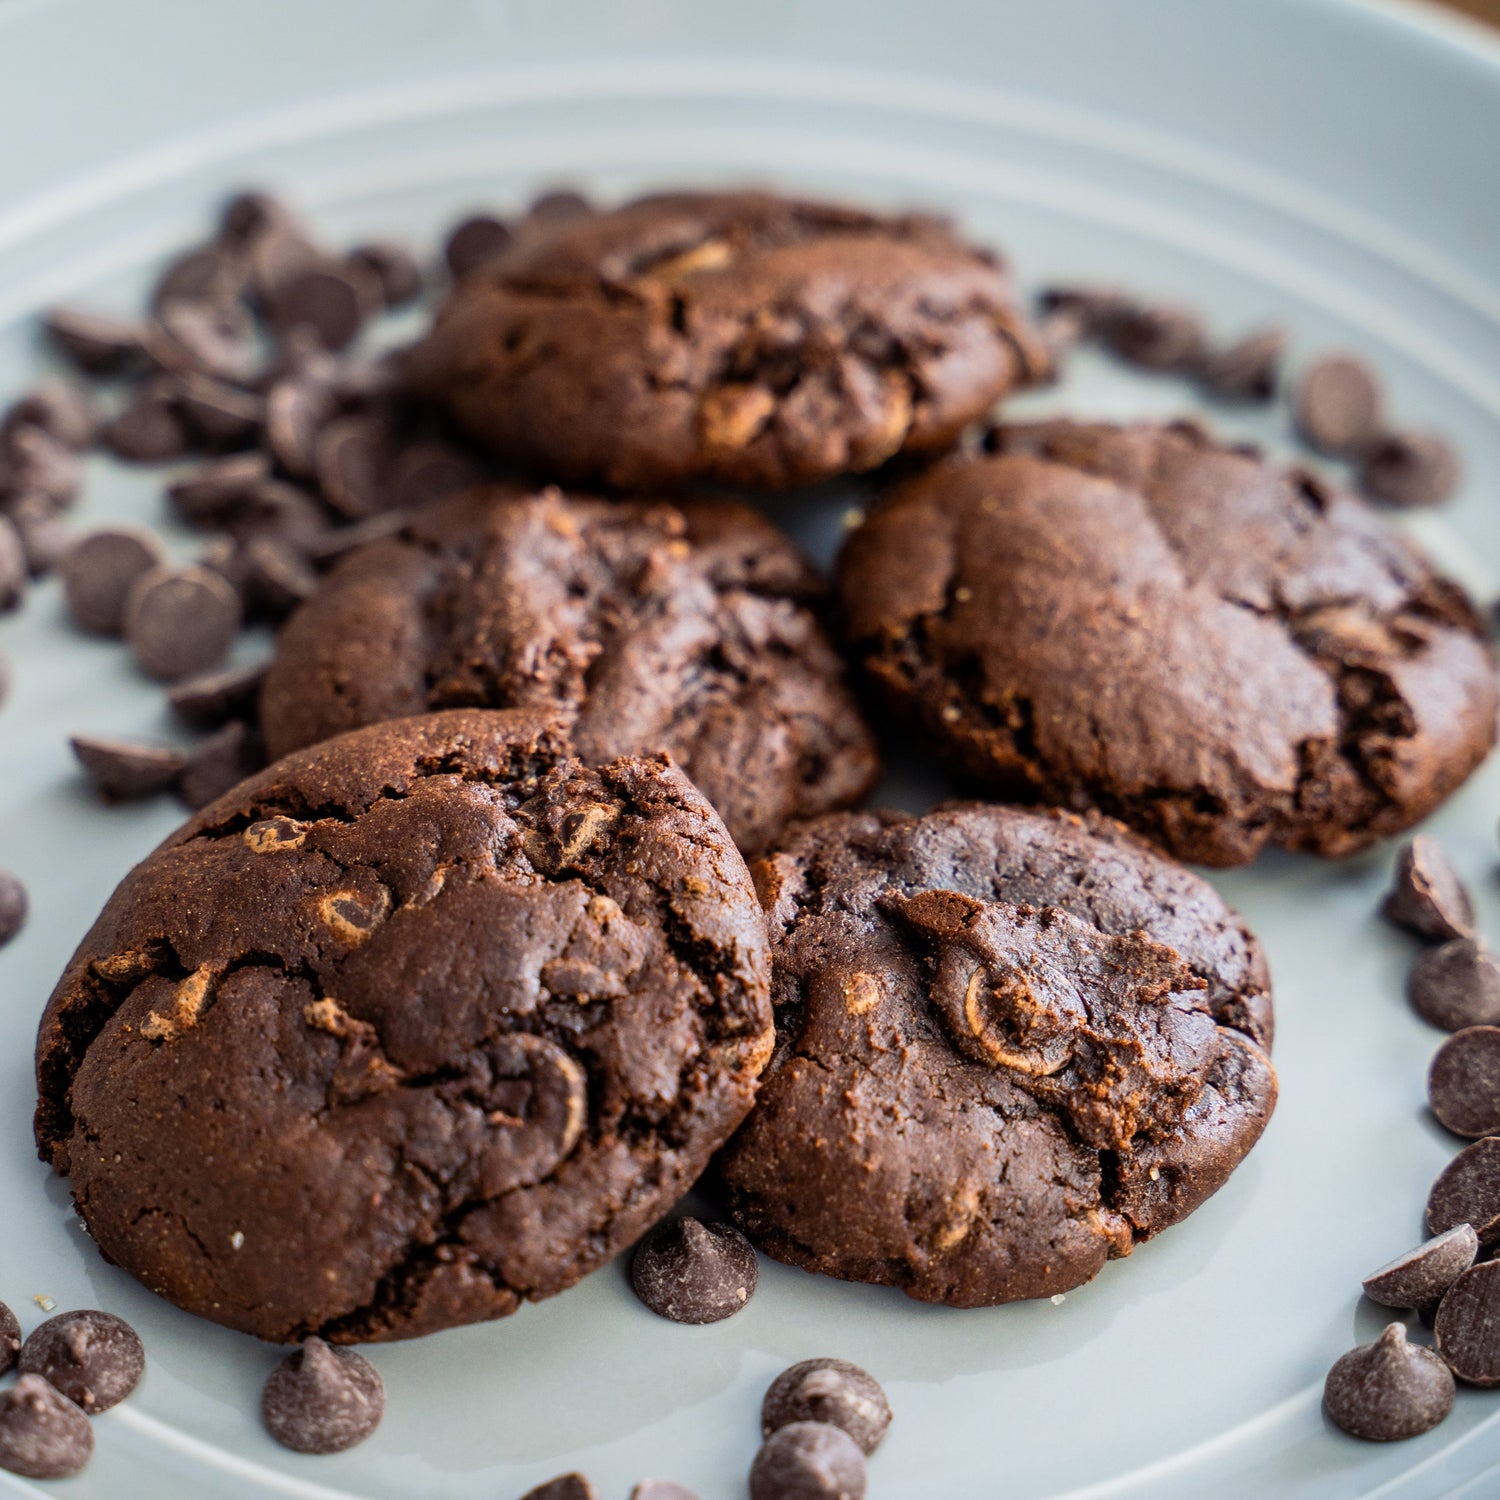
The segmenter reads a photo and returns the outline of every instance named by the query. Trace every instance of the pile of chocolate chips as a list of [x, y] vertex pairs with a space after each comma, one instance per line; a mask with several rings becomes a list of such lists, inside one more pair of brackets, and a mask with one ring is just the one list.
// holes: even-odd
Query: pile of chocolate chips
[[93, 1453], [94, 1437], [89, 1419], [124, 1400], [137, 1386], [146, 1366], [141, 1341], [131, 1327], [116, 1316], [96, 1310], [71, 1311], [47, 1319], [22, 1342], [19, 1322], [11, 1308], [0, 1302], [0, 1376], [15, 1367], [18, 1379], [0, 1392], [0, 1469], [33, 1479], [66, 1478], [83, 1471]]
[[1407, 992], [1422, 1018], [1453, 1034], [1439, 1049], [1429, 1070], [1428, 1097], [1434, 1117], [1455, 1135], [1475, 1139], [1442, 1172], [1430, 1190], [1424, 1219], [1430, 1239], [1363, 1279], [1365, 1296], [1382, 1306], [1416, 1313], [1433, 1331], [1434, 1349], [1412, 1343], [1402, 1322], [1390, 1323], [1375, 1343], [1353, 1349], [1334, 1364], [1325, 1382], [1324, 1409], [1335, 1424], [1355, 1437], [1383, 1441], [1417, 1436], [1442, 1422], [1454, 1404], [1456, 1379], [1480, 1387], [1500, 1386], [1500, 1261], [1479, 1259], [1500, 1248], [1500, 965], [1477, 930], [1472, 896], [1441, 846], [1429, 836], [1418, 836], [1402, 851], [1382, 915], [1428, 943], [1411, 968]]
[[[1139, 370], [1189, 377], [1211, 401], [1267, 403], [1276, 399], [1286, 385], [1282, 366], [1288, 338], [1275, 326], [1256, 329], [1232, 341], [1215, 345], [1196, 314], [1181, 306], [1137, 300], [1112, 287], [1062, 286], [1042, 292], [1038, 316], [1054, 349], [1061, 351], [1081, 342], [1097, 344]], [[1390, 423], [1382, 380], [1369, 363], [1349, 353], [1331, 352], [1312, 360], [1299, 373], [1288, 394], [1294, 424], [1301, 439], [1320, 455], [1349, 463], [1356, 486], [1371, 501], [1403, 508], [1430, 507], [1449, 499], [1461, 480], [1461, 466], [1453, 446], [1440, 435]]]

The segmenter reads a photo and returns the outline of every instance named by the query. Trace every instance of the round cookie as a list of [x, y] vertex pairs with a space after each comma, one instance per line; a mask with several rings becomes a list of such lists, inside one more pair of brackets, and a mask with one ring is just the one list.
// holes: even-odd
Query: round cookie
[[564, 478], [642, 489], [700, 478], [774, 489], [875, 467], [899, 453], [941, 450], [1011, 388], [1046, 373], [1046, 352], [1017, 304], [1002, 262], [963, 243], [941, 221], [921, 216], [883, 217], [842, 206], [743, 192], [658, 196], [521, 232], [509, 249], [459, 284], [431, 334], [408, 358], [412, 388], [442, 404], [473, 437], [497, 452]]
[[577, 751], [591, 764], [622, 755], [669, 751], [719, 811], [742, 850], [758, 854], [793, 820], [851, 805], [865, 796], [880, 772], [875, 746], [844, 679], [844, 667], [812, 611], [823, 586], [794, 548], [765, 519], [740, 506], [571, 499], [550, 488], [538, 494], [478, 489], [423, 511], [400, 533], [350, 555], [285, 626], [262, 694], [262, 722], [273, 756], [365, 723], [453, 706], [542, 707], [569, 712]]
[[996, 796], [1101, 810], [1132, 825], [1181, 857], [1223, 867], [1250, 861], [1267, 842], [1329, 856], [1345, 855], [1418, 822], [1463, 782], [1494, 744], [1497, 697], [1493, 662], [1473, 603], [1390, 525], [1353, 495], [1242, 449], [1219, 446], [1193, 424], [1123, 427], [1056, 422], [998, 429], [992, 456], [942, 463], [903, 487], [848, 540], [838, 569], [852, 647], [890, 707], [925, 733], [966, 779]]
[[1057, 1294], [1091, 1279], [1105, 1263], [1186, 1216], [1220, 1186], [1260, 1136], [1275, 1103], [1268, 976], [1258, 944], [1210, 886], [1107, 819], [985, 805], [952, 805], [919, 817], [889, 811], [833, 815], [802, 827], [783, 850], [752, 867], [771, 927], [778, 1040], [754, 1111], [718, 1160], [733, 1217], [760, 1248], [780, 1260], [846, 1279], [896, 1285], [917, 1299], [968, 1307]]
[[47, 1007], [37, 1044], [41, 1155], [71, 1180], [76, 1207], [103, 1253], [183, 1309], [276, 1342], [390, 1340], [505, 1314], [571, 1285], [661, 1219], [748, 1110], [771, 1042], [765, 926], [744, 864], [712, 810], [679, 771], [662, 760], [625, 758], [591, 769], [569, 753], [564, 726], [535, 711], [459, 711], [368, 727], [285, 758], [209, 805], [127, 876], [74, 956]]

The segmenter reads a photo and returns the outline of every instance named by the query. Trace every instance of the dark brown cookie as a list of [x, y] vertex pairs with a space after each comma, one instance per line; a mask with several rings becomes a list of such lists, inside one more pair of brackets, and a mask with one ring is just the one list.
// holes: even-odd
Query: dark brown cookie
[[563, 1289], [634, 1240], [667, 1211], [746, 1112], [771, 1043], [765, 927], [748, 874], [720, 822], [679, 771], [660, 760], [623, 758], [593, 770], [568, 753], [563, 725], [533, 711], [460, 711], [370, 727], [286, 758], [204, 809], [127, 877], [76, 954], [50, 1002], [39, 1034], [37, 1135], [43, 1156], [71, 1178], [77, 1208], [103, 1252], [180, 1307], [273, 1341], [392, 1339], [504, 1314]]
[[734, 1218], [761, 1249], [781, 1260], [848, 1279], [896, 1284], [916, 1298], [965, 1307], [1054, 1294], [1089, 1280], [1105, 1262], [1187, 1215], [1219, 1187], [1260, 1135], [1275, 1102], [1268, 978], [1258, 944], [1209, 886], [1106, 819], [967, 804], [915, 817], [894, 813], [837, 814], [808, 825], [753, 871], [771, 921], [778, 1044], [755, 1111], [719, 1159]]
[[945, 462], [902, 488], [848, 540], [839, 568], [851, 642], [892, 710], [921, 727], [959, 771], [995, 795], [1106, 811], [1183, 857], [1218, 866], [1248, 862], [1267, 842], [1330, 856], [1344, 855], [1416, 823], [1463, 783], [1493, 744], [1497, 699], [1493, 662], [1472, 602], [1359, 499], [1303, 473], [1218, 445], [1192, 425], [1118, 427], [1057, 422], [999, 430], [996, 457]]
[[575, 744], [586, 761], [668, 750], [719, 811], [743, 850], [757, 854], [792, 820], [850, 805], [867, 793], [879, 771], [874, 745], [843, 679], [843, 667], [811, 610], [821, 591], [816, 575], [767, 521], [740, 506], [573, 500], [551, 489], [535, 495], [476, 490], [423, 511], [405, 529], [344, 559], [318, 594], [286, 626], [263, 692], [262, 722], [274, 755], [366, 722], [460, 705], [554, 707], [573, 716]]
[[774, 488], [870, 469], [899, 453], [942, 450], [1004, 394], [1047, 369], [1042, 341], [1019, 310], [1002, 262], [961, 242], [942, 222], [919, 216], [885, 218], [850, 208], [753, 193], [671, 195], [642, 199], [612, 212], [531, 221], [508, 246], [461, 282], [433, 332], [408, 363], [415, 388], [442, 402], [473, 436], [498, 452], [567, 478], [642, 489], [700, 478]]

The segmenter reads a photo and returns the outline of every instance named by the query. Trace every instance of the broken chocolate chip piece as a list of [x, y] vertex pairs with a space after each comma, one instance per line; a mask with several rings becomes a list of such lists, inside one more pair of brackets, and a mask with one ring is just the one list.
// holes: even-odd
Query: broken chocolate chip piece
[[1344, 1432], [1367, 1441], [1405, 1440], [1432, 1429], [1448, 1415], [1455, 1396], [1454, 1379], [1443, 1359], [1424, 1347], [1409, 1344], [1403, 1324], [1391, 1323], [1375, 1343], [1359, 1347], [1342, 1356], [1329, 1371], [1324, 1388], [1324, 1409], [1330, 1419]]

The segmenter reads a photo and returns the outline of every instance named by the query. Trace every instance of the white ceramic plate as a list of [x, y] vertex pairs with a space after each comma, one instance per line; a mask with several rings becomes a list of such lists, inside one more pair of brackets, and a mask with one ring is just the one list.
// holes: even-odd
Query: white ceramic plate
[[[1008, 247], [1029, 280], [1100, 276], [1199, 305], [1224, 332], [1274, 316], [1296, 330], [1299, 353], [1336, 343], [1368, 353], [1386, 370], [1400, 416], [1451, 432], [1470, 462], [1466, 492], [1423, 535], [1487, 599], [1500, 565], [1500, 47], [1435, 13], [1336, 0], [609, 0], [0, 0], [0, 392], [21, 387], [36, 365], [32, 313], [60, 298], [129, 307], [158, 257], [200, 230], [217, 195], [249, 180], [283, 185], [336, 240], [375, 230], [429, 237], [467, 205], [512, 203], [562, 177], [610, 196], [638, 186], [755, 178], [955, 211], [977, 235]], [[0, 967], [0, 1293], [33, 1325], [36, 1296], [119, 1311], [143, 1332], [150, 1369], [136, 1396], [97, 1422], [98, 1454], [87, 1474], [47, 1492], [119, 1500], [283, 1496], [507, 1500], [556, 1472], [579, 1465], [615, 1500], [643, 1475], [674, 1476], [708, 1500], [742, 1496], [763, 1387], [792, 1360], [829, 1353], [863, 1362], [885, 1382], [898, 1417], [871, 1470], [878, 1497], [1417, 1497], [1500, 1494], [1500, 1396], [1465, 1390], [1444, 1426], [1405, 1446], [1361, 1446], [1325, 1426], [1318, 1397], [1328, 1363], [1383, 1322], [1358, 1296], [1359, 1276], [1416, 1241], [1427, 1184], [1456, 1148], [1424, 1113], [1424, 1069], [1437, 1041], [1401, 998], [1412, 944], [1374, 919], [1391, 850], [1336, 866], [1280, 857], [1218, 880], [1266, 940], [1276, 974], [1283, 1102], [1262, 1144], [1224, 1190], [1191, 1220], [1056, 1304], [952, 1312], [766, 1263], [754, 1303], [728, 1324], [693, 1330], [661, 1322], [634, 1302], [619, 1266], [510, 1321], [374, 1351], [391, 1399], [378, 1435], [349, 1455], [306, 1460], [275, 1448], [255, 1416], [272, 1350], [179, 1313], [100, 1261], [30, 1147], [30, 1051], [36, 1017], [67, 956], [116, 882], [178, 819], [168, 803], [102, 812], [80, 786], [63, 743], [67, 732], [165, 733], [159, 695], [126, 670], [119, 648], [70, 635], [51, 585], [0, 632], [19, 679], [0, 720], [0, 859], [30, 884], [35, 916]], [[1493, 764], [1435, 819], [1500, 934], [1493, 869], [1500, 777]], [[1084, 360], [1067, 388], [1038, 404], [1112, 416], [1180, 411], [1191, 393]], [[82, 518], [159, 517], [158, 477], [99, 467]], [[825, 557], [847, 496], [830, 495], [797, 516], [798, 534]], [[918, 806], [938, 789], [911, 767], [890, 793]], [[1283, 418], [1227, 423], [1236, 434], [1285, 443]], [[0, 1474], [0, 1494], [33, 1488]]]

